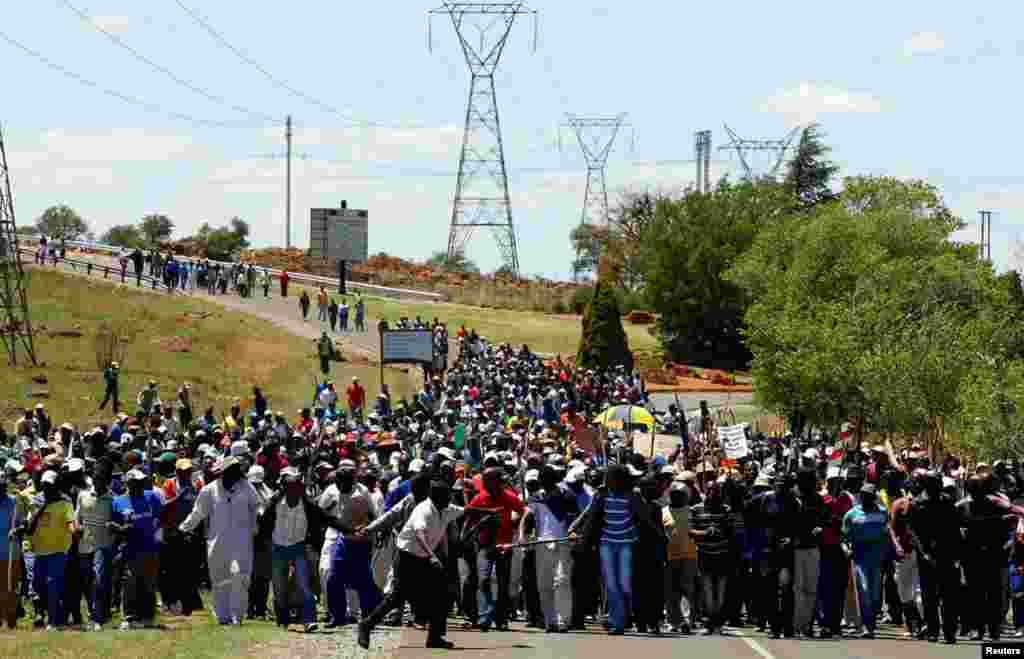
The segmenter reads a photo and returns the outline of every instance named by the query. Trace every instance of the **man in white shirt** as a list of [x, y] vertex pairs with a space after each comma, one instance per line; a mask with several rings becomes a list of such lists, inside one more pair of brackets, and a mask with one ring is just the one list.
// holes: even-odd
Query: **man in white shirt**
[[463, 510], [450, 505], [451, 491], [449, 484], [439, 480], [431, 482], [430, 497], [416, 505], [396, 541], [399, 552], [393, 589], [379, 606], [359, 623], [358, 642], [362, 648], [368, 649], [372, 631], [399, 602], [412, 601], [414, 609], [428, 615], [428, 629], [427, 648], [453, 649], [454, 645], [442, 636], [448, 609], [446, 574], [444, 564], [439, 555], [445, 542], [447, 524], [462, 514]]
[[315, 622], [316, 602], [310, 586], [310, 565], [307, 559], [306, 546], [311, 531], [322, 517], [315, 503], [306, 497], [300, 471], [294, 467], [288, 467], [279, 474], [284, 488], [269, 499], [266, 512], [261, 519], [261, 536], [270, 535], [272, 550], [272, 577], [276, 623], [286, 630], [290, 624], [289, 587], [289, 567], [294, 564], [296, 584], [303, 597], [303, 623], [307, 634], [318, 630]]
[[204, 521], [208, 521], [207, 536], [208, 563], [214, 598], [214, 610], [219, 624], [241, 625], [248, 609], [249, 583], [253, 565], [254, 540], [257, 530], [257, 516], [258, 498], [251, 484], [244, 478], [237, 457], [223, 458], [215, 470], [222, 476], [202, 489], [192, 511], [180, 526], [182, 532], [191, 533]]
[[318, 500], [318, 506], [327, 515], [339, 521], [338, 528], [328, 527], [319, 564], [322, 592], [326, 594], [327, 606], [331, 619], [328, 629], [345, 625], [348, 617], [347, 587], [358, 592], [361, 611], [371, 611], [380, 603], [382, 596], [373, 579], [371, 571], [371, 545], [365, 534], [355, 533], [374, 520], [373, 504], [369, 491], [356, 481], [356, 468], [352, 460], [342, 460], [336, 472], [335, 482], [325, 490]]

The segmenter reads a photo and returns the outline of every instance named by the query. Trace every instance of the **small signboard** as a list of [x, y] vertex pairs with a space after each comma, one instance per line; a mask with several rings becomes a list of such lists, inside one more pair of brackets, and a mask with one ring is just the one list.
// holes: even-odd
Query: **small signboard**
[[432, 365], [434, 358], [434, 344], [432, 330], [386, 330], [381, 333], [381, 364], [396, 363], [406, 363]]

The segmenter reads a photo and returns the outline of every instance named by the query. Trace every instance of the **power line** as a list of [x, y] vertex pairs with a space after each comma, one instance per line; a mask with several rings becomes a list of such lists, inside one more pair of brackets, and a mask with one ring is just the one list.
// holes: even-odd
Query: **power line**
[[67, 0], [56, 0], [62, 5], [77, 15], [80, 19], [105, 36], [112, 42], [130, 53], [134, 57], [160, 73], [166, 76], [176, 83], [213, 102], [227, 106], [237, 111], [269, 122], [280, 123], [280, 119], [271, 116], [231, 102], [204, 89], [180, 77], [167, 68], [144, 55], [117, 36], [96, 23], [93, 18]]
[[199, 125], [214, 127], [236, 127], [247, 122], [236, 122], [201, 119], [188, 114], [167, 110], [160, 106], [103, 86], [51, 60], [41, 53], [30, 48], [0, 30], [0, 38], [16, 48], [33, 57], [41, 62], [51, 69], [88, 87], [132, 105], [138, 106], [150, 112], [162, 114], [176, 119], [190, 122]]
[[217, 30], [195, 10], [187, 6], [180, 0], [173, 1], [198, 25], [208, 33], [220, 45], [230, 51], [245, 63], [253, 67], [265, 77], [274, 85], [307, 102], [318, 107], [327, 112], [338, 116], [351, 123], [366, 127], [409, 129], [426, 128], [422, 126], [397, 124], [360, 119], [296, 88], [271, 73], [243, 51], [229, 42], [223, 34]]

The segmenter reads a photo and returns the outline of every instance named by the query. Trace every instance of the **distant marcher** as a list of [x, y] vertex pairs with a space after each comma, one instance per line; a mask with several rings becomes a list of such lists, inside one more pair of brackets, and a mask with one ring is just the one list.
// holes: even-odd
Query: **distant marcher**
[[339, 306], [336, 301], [332, 298], [327, 308], [327, 311], [330, 328], [332, 333], [336, 332], [336, 330], [339, 318]]
[[325, 330], [318, 342], [318, 354], [320, 362], [320, 367], [323, 374], [328, 375], [330, 371], [330, 362], [334, 357], [334, 346], [332, 341]]
[[286, 298], [288, 295], [288, 289], [289, 277], [287, 271], [282, 271], [279, 277], [280, 283], [281, 298]]
[[303, 320], [306, 321], [307, 320], [311, 302], [307, 292], [304, 290], [300, 296], [299, 303], [302, 315]]
[[119, 413], [119, 362], [113, 361], [104, 372], [105, 388], [105, 395], [98, 410], [103, 410], [108, 402], [113, 402], [113, 411], [115, 415]]

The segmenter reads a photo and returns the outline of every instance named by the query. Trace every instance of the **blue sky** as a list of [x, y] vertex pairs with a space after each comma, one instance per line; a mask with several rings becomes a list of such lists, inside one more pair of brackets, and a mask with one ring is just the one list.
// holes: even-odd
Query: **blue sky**
[[[141, 109], [70, 80], [0, 38], [6, 78], [0, 117], [4, 123], [19, 223], [30, 223], [49, 205], [63, 202], [78, 209], [97, 232], [156, 211], [170, 215], [184, 236], [206, 221], [217, 224], [236, 214], [251, 222], [255, 245], [281, 245], [284, 233], [283, 162], [261, 156], [283, 152], [283, 126], [252, 118], [238, 106], [268, 117], [295, 116], [295, 152], [309, 156], [294, 163], [293, 245], [308, 245], [308, 208], [348, 203], [370, 211], [370, 250], [423, 259], [446, 245], [469, 75], [450, 22], [434, 19], [432, 54], [427, 50], [427, 3], [252, 2], [184, 0], [233, 44], [290, 86], [379, 128], [355, 124], [281, 89], [215, 41], [173, 0], [68, 0], [101, 27], [178, 77], [226, 102], [214, 102], [136, 60], [58, 0], [35, 0], [5, 13], [0, 32], [95, 83], [177, 113], [239, 124], [213, 128]], [[525, 20], [515, 26], [496, 79], [523, 272], [564, 278], [572, 256], [566, 235], [579, 220], [585, 168], [568, 131], [556, 138], [565, 114], [629, 114], [636, 140], [621, 134], [608, 166], [609, 190], [680, 187], [693, 180], [693, 131], [711, 128], [716, 148], [725, 142], [724, 122], [748, 138], [778, 138], [801, 122], [820, 121], [844, 173], [923, 178], [938, 186], [953, 209], [971, 224], [961, 237], [976, 241], [978, 209], [994, 210], [993, 255], [1000, 267], [1016, 266], [1012, 243], [1023, 236], [1024, 177], [1015, 173], [1022, 140], [1015, 121], [1021, 99], [1015, 85], [1024, 57], [1024, 37], [1019, 36], [1024, 4], [988, 2], [983, 12], [959, 1], [826, 3], [797, 0], [724, 6], [642, 0], [613, 4], [564, 1], [530, 6], [540, 11], [538, 50], [532, 51], [533, 24]], [[482, 233], [471, 241], [468, 253], [484, 267], [495, 267], [498, 258], [490, 236]], [[724, 153], [712, 165], [713, 175], [738, 171]]]

